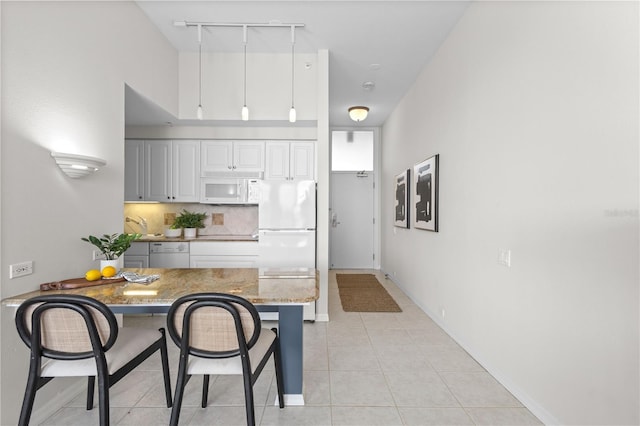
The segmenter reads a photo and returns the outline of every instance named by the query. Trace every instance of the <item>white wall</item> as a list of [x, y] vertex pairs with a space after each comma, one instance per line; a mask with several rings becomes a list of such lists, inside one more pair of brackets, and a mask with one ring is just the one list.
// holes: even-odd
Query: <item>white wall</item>
[[[82, 275], [93, 265], [91, 246], [79, 239], [84, 236], [122, 231], [124, 160], [124, 87], [126, 83], [173, 114], [177, 114], [178, 54], [133, 2], [4, 2], [0, 4], [2, 12], [2, 70], [1, 221], [0, 295], [4, 297], [36, 289], [40, 283]], [[10, 309], [2, 308], [1, 358], [2, 396], [1, 424], [16, 424], [26, 378], [28, 353], [23, 343], [18, 340]], [[106, 159], [108, 165], [91, 177], [73, 181], [62, 174], [50, 156], [52, 150], [96, 156]], [[67, 395], [58, 393], [64, 388], [52, 382], [37, 394], [36, 405], [40, 410], [59, 407]], [[8, 280], [9, 265], [26, 260], [34, 260], [34, 275]]]
[[[479, 2], [472, 5], [383, 127], [382, 165], [383, 169], [383, 270], [491, 372], [545, 422], [556, 424], [639, 424], [639, 419], [638, 164], [638, 93], [638, 2]], [[416, 230], [393, 228], [393, 176], [436, 153], [440, 154], [440, 233]], [[498, 265], [498, 252], [502, 248], [512, 250], [512, 268]], [[413, 261], [418, 254], [424, 261]]]

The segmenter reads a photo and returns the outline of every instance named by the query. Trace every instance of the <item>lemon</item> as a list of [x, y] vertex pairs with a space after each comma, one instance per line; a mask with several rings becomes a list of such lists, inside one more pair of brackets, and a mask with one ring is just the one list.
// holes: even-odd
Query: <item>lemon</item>
[[95, 281], [101, 278], [102, 277], [101, 272], [95, 269], [93, 269], [88, 271], [87, 271], [85, 275], [85, 279], [89, 281]]
[[103, 277], [108, 278], [113, 277], [116, 273], [117, 272], [115, 267], [111, 266], [107, 266], [102, 269], [101, 273]]

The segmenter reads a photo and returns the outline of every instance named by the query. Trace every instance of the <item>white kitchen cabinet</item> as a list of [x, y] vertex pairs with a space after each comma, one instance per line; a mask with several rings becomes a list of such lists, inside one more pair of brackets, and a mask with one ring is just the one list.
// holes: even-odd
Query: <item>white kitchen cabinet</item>
[[200, 178], [200, 141], [196, 140], [172, 141], [172, 197], [171, 202], [199, 202]]
[[182, 140], [178, 141], [164, 140], [127, 140], [125, 146], [125, 201], [193, 202], [199, 202], [200, 164], [200, 141], [194, 140]]
[[144, 153], [145, 149], [143, 140], [127, 140], [125, 143], [125, 201], [140, 201], [144, 200]]
[[132, 242], [130, 248], [124, 253], [124, 257], [123, 268], [149, 268], [149, 242]]
[[274, 180], [315, 180], [315, 173], [314, 160], [315, 144], [312, 142], [297, 142], [279, 141], [277, 142], [266, 142], [266, 156], [265, 179]]
[[150, 201], [171, 202], [171, 169], [172, 165], [171, 158], [171, 141], [165, 140], [150, 140], [145, 142], [145, 200]]
[[258, 261], [258, 241], [193, 241], [190, 244], [190, 268], [227, 268], [242, 267], [253, 268], [257, 267]]
[[265, 145], [263, 141], [202, 141], [201, 146], [201, 171], [203, 176], [225, 172], [264, 172]]

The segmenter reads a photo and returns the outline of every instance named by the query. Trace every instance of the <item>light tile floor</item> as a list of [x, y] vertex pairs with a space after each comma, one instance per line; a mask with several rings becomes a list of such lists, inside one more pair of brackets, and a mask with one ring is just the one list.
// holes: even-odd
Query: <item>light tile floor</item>
[[[273, 405], [275, 398], [275, 379], [271, 361], [255, 385], [255, 410], [259, 425], [490, 425], [537, 425], [541, 423], [402, 292], [378, 271], [330, 271], [329, 296], [330, 322], [304, 323], [304, 393], [306, 405], [281, 409]], [[165, 407], [159, 357], [155, 355], [111, 389], [111, 424], [126, 425], [167, 425], [171, 410]], [[221, 376], [211, 380], [208, 408], [202, 409], [199, 405], [201, 378], [195, 377], [189, 382], [181, 414], [181, 425], [244, 425], [245, 420], [242, 384], [238, 377]], [[336, 272], [373, 272], [401, 307], [402, 313], [346, 313], [342, 309], [335, 279]], [[44, 425], [84, 425], [97, 424], [97, 408], [88, 412], [84, 409], [85, 395], [84, 391], [47, 420]], [[125, 316], [126, 326], [161, 327], [167, 318], [163, 316]], [[169, 351], [173, 385], [177, 374], [178, 350], [170, 340]]]

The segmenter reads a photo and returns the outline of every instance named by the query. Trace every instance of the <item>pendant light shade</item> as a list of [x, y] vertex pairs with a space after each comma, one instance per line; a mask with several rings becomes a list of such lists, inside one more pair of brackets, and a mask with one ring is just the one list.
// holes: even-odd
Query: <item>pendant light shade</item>
[[198, 87], [199, 95], [199, 103], [197, 108], [196, 115], [198, 120], [203, 120], [202, 95], [202, 87], [201, 89], [202, 81], [202, 26], [198, 25], [197, 29], [198, 33], [199, 51], [199, 89]]
[[244, 122], [249, 120], [249, 110], [247, 106], [246, 97], [247, 66], [246, 62], [247, 58], [247, 28], [246, 24], [243, 28], [243, 32], [244, 54], [244, 81], [243, 85], [244, 89], [243, 91], [244, 95], [244, 102], [243, 106], [241, 110], [241, 118]]
[[365, 106], [353, 106], [348, 109], [349, 115], [352, 120], [358, 122], [365, 120], [368, 114], [369, 110], [369, 108]]
[[294, 105], [294, 84], [295, 80], [294, 78], [295, 74], [294, 69], [294, 63], [295, 55], [294, 57], [295, 39], [295, 27], [293, 24], [291, 27], [291, 104], [291, 108], [289, 112], [289, 122], [295, 123], [297, 118], [297, 114]]

